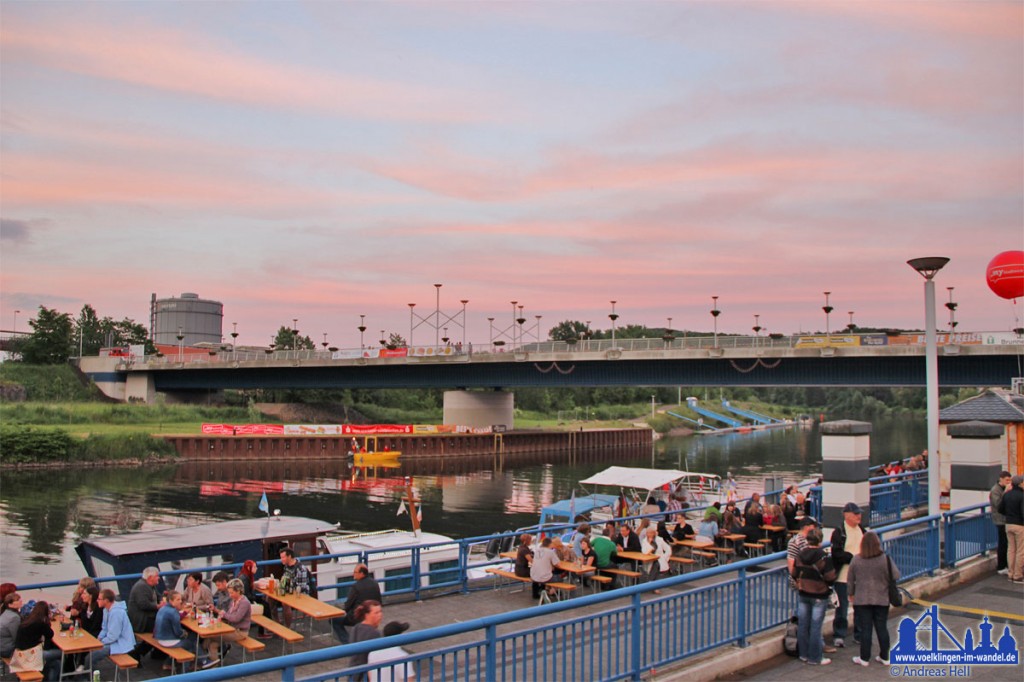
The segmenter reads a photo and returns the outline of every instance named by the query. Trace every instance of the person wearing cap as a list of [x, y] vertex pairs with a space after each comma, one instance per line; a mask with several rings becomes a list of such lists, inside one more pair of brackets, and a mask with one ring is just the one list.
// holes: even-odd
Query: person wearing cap
[[[849, 565], [855, 555], [859, 554], [861, 541], [867, 529], [861, 524], [862, 510], [855, 502], [848, 502], [843, 508], [843, 523], [835, 529], [831, 537], [831, 551], [833, 564], [838, 572], [838, 576], [833, 586], [838, 600], [833, 622], [833, 646], [839, 648], [844, 647], [849, 628], [849, 601], [847, 580], [849, 571]], [[859, 622], [854, 621], [854, 641], [859, 643], [861, 635]]]
[[[382, 667], [376, 671], [371, 671], [369, 676], [371, 682], [407, 682], [417, 679], [411, 662], [406, 661]], [[399, 646], [393, 646], [371, 652], [368, 657], [368, 664], [381, 664], [393, 661], [402, 661], [410, 656], [409, 652]], [[408, 630], [411, 625], [406, 622], [392, 621], [383, 626], [382, 635], [385, 638], [401, 634]]]
[[[820, 526], [814, 518], [810, 517], [805, 517], [800, 521], [799, 530], [790, 540], [787, 547], [788, 578], [791, 587], [797, 591], [797, 585], [793, 576], [793, 572], [797, 556], [808, 547], [807, 536], [812, 529], [818, 529], [820, 532]], [[824, 653], [834, 653], [837, 651], [836, 647], [827, 645], [822, 641], [822, 649]]]
[[1011, 478], [1011, 486], [1005, 493], [1000, 503], [999, 510], [1005, 517], [1008, 543], [1008, 562], [1009, 578], [1011, 582], [1018, 583], [1024, 582], [1024, 476], [1016, 475]]

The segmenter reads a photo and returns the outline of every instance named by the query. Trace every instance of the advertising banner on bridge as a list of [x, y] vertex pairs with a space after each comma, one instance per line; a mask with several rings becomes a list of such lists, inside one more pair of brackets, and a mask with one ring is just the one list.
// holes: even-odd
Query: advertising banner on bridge
[[1016, 334], [1012, 332], [987, 332], [983, 334], [983, 341], [984, 345], [1001, 345], [1020, 344], [1024, 343], [1024, 336]]
[[206, 435], [284, 435], [284, 426], [272, 424], [218, 424], [202, 423], [202, 433]]
[[[977, 332], [951, 333], [937, 333], [936, 338], [938, 345], [952, 344], [963, 345], [979, 345], [983, 343], [983, 334]], [[904, 333], [894, 336], [889, 337], [889, 345], [920, 345], [922, 346], [926, 344], [926, 336], [924, 332], [918, 333]]]
[[413, 434], [427, 434], [450, 433], [455, 433], [457, 428], [453, 425], [425, 425], [420, 424], [416, 425], [413, 425]]
[[342, 433], [346, 435], [363, 435], [386, 434], [410, 434], [414, 431], [412, 425], [381, 424], [367, 425], [361, 425], [347, 424], [342, 426]]
[[393, 358], [406, 357], [408, 354], [408, 349], [403, 347], [403, 348], [390, 349], [384, 348], [378, 350], [378, 357], [383, 358]]
[[847, 347], [856, 347], [860, 345], [860, 337], [853, 335], [816, 335], [812, 336], [799, 336], [794, 348]]
[[888, 345], [888, 337], [883, 334], [879, 334], [875, 335], [864, 335], [860, 336], [860, 346], [871, 347], [884, 346]]
[[343, 435], [343, 426], [338, 424], [326, 425], [307, 425], [285, 424], [284, 429], [284, 435]]
[[414, 346], [407, 349], [409, 357], [430, 357], [455, 355], [457, 352], [456, 346]]
[[458, 433], [475, 434], [489, 434], [493, 432], [493, 426], [480, 427], [460, 426], [456, 426], [454, 430]]

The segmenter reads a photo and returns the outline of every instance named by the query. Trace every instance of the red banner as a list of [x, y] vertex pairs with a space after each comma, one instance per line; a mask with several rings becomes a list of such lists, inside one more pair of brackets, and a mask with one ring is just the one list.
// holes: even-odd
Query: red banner
[[379, 350], [378, 357], [385, 358], [389, 358], [406, 357], [408, 354], [408, 348], [391, 349], [383, 348]]
[[202, 433], [208, 435], [284, 435], [284, 425], [276, 424], [242, 424], [238, 425], [226, 424], [212, 424], [204, 423], [202, 426]]
[[373, 425], [355, 425], [345, 424], [342, 429], [343, 433], [349, 435], [395, 434], [409, 434], [413, 432], [412, 425], [381, 424]]

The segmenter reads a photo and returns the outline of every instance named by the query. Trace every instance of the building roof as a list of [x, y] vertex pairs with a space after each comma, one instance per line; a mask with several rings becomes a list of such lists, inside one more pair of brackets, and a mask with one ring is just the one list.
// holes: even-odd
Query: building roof
[[961, 422], [974, 420], [1001, 423], [1024, 423], [1024, 397], [990, 391], [986, 391], [980, 395], [970, 398], [957, 404], [941, 410], [939, 416], [940, 422]]

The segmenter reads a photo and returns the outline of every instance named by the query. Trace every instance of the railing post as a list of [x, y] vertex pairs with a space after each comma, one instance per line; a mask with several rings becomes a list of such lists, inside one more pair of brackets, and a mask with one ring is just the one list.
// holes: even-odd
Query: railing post
[[953, 520], [956, 512], [947, 512], [942, 514], [943, 528], [943, 534], [945, 538], [944, 557], [944, 566], [948, 568], [953, 567], [956, 562], [955, 552], [956, 542], [956, 530]]
[[485, 652], [484, 671], [485, 675], [484, 679], [489, 682], [493, 682], [497, 680], [496, 669], [496, 625], [492, 623], [486, 626], [485, 631]]
[[641, 650], [642, 634], [641, 611], [642, 606], [641, 595], [639, 592], [632, 596], [632, 622], [630, 635], [631, 647], [630, 657], [631, 673], [631, 677], [638, 682], [641, 680]]
[[736, 617], [739, 625], [738, 644], [741, 647], [747, 647], [747, 622], [746, 618], [747, 584], [747, 572], [745, 567], [738, 570], [738, 587], [737, 610]]
[[929, 576], [933, 576], [935, 571], [941, 566], [940, 545], [940, 530], [939, 519], [935, 519], [929, 522], [929, 530], [928, 534], [929, 542], [928, 554], [929, 558], [929, 568], [928, 572]]
[[291, 666], [284, 668], [281, 672], [281, 678], [282, 682], [295, 682], [295, 674], [296, 670], [295, 666]]

